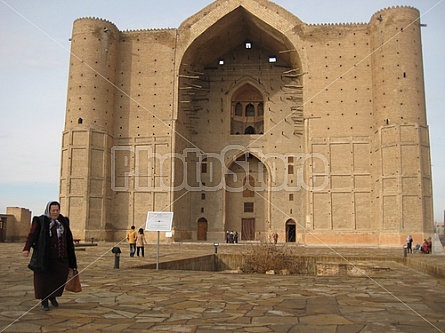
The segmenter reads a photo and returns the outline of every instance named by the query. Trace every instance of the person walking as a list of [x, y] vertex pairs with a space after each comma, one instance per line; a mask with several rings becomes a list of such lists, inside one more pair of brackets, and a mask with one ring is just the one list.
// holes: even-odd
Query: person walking
[[144, 244], [148, 244], [145, 238], [144, 233], [144, 231], [141, 227], [138, 231], [136, 239], [136, 243], [137, 255], [139, 257], [140, 250], [141, 252], [142, 257], [144, 257]]
[[130, 250], [130, 256], [133, 257], [136, 251], [136, 239], [137, 235], [135, 230], [135, 226], [133, 225], [127, 233], [126, 238], [129, 244]]
[[412, 247], [413, 239], [411, 236], [412, 235], [408, 235], [406, 240], [407, 246], [406, 244], [407, 248], [407, 252], [409, 253], [413, 253]]
[[34, 288], [35, 298], [41, 300], [41, 306], [44, 311], [49, 311], [49, 301], [53, 307], [58, 307], [59, 304], [56, 298], [62, 296], [70, 267], [77, 273], [77, 264], [72, 233], [69, 226], [69, 219], [60, 214], [60, 204], [56, 201], [50, 201], [46, 207], [44, 215], [33, 217], [31, 227], [22, 252], [23, 257], [28, 257], [30, 253], [30, 249], [33, 248], [33, 252], [28, 267], [34, 271]]

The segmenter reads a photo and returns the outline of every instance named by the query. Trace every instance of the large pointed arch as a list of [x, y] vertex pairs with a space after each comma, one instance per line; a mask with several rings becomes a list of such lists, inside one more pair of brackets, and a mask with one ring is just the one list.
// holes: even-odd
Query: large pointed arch
[[241, 240], [251, 241], [252, 240], [258, 240], [259, 235], [267, 233], [268, 227], [268, 223], [270, 214], [269, 185], [269, 176], [267, 172], [267, 168], [260, 159], [254, 155], [247, 152], [239, 152], [228, 166], [228, 172], [225, 179], [225, 200], [226, 204], [225, 209], [225, 229], [239, 231]]
[[[286, 108], [296, 109], [303, 95], [300, 91], [295, 99], [286, 99], [285, 85], [297, 86], [300, 90], [300, 77], [304, 71], [300, 57], [301, 44], [298, 32], [304, 29], [304, 24], [297, 18], [280, 7], [268, 1], [262, 0], [218, 0], [184, 22], [178, 30], [175, 52], [176, 75], [175, 80], [175, 137], [173, 148], [178, 153], [187, 148], [196, 146], [205, 151], [225, 151], [226, 146], [249, 147], [254, 151], [261, 150], [262, 142], [267, 139], [266, 133], [272, 126], [271, 115], [282, 101], [286, 104]], [[263, 190], [254, 199], [262, 198], [262, 202], [246, 202], [246, 207], [237, 207], [238, 213], [246, 213], [246, 225], [254, 220], [254, 228], [247, 228], [257, 237], [264, 235], [270, 227], [271, 206], [270, 179], [273, 174], [265, 161], [260, 156], [250, 155], [257, 159], [267, 175], [267, 179], [262, 182]], [[231, 202], [245, 204], [242, 200], [233, 199], [230, 193], [223, 190], [213, 197], [221, 199], [218, 203], [222, 203], [221, 215], [209, 220], [209, 230], [241, 230], [241, 221], [232, 219]], [[253, 113], [256, 119], [251, 123], [245, 123], [238, 137], [231, 127], [232, 99], [245, 88], [259, 92], [255, 103], [234, 103], [233, 110], [247, 117]], [[211, 181], [210, 174], [202, 174], [204, 187], [208, 185]], [[249, 210], [252, 203], [254, 212], [262, 212], [254, 217], [243, 209]], [[189, 162], [189, 172], [194, 174], [198, 171]], [[220, 175], [223, 180], [226, 175], [222, 171]], [[175, 198], [179, 198], [180, 193], [174, 193]], [[231, 166], [227, 159], [224, 166]], [[255, 184], [262, 183], [255, 178]], [[174, 179], [182, 179], [180, 175]], [[260, 118], [260, 124], [255, 123]]]
[[[255, 48], [263, 50], [262, 59], [267, 62], [270, 56], [276, 57], [277, 63], [283, 70], [292, 70], [294, 74], [299, 75], [304, 72], [299, 52], [300, 47], [294, 41], [299, 41], [300, 37], [291, 31], [302, 30], [304, 25], [297, 17], [280, 7], [268, 1], [260, 0], [253, 1], [233, 0], [216, 1], [182, 23], [178, 31], [178, 42], [176, 56], [176, 63], [180, 64], [177, 69], [178, 85], [178, 102], [174, 118], [188, 122], [185, 115], [189, 109], [191, 113], [203, 109], [202, 105], [197, 105], [187, 93], [191, 91], [202, 93], [208, 92], [208, 86], [209, 78], [206, 71], [215, 69], [222, 65], [229, 66], [231, 61], [230, 54], [233, 50], [247, 42], [252, 46], [252, 52]], [[197, 129], [189, 126], [189, 131], [192, 135]], [[278, 23], [271, 26], [271, 22]], [[181, 131], [181, 127], [176, 130]], [[274, 17], [275, 21], [270, 19]]]

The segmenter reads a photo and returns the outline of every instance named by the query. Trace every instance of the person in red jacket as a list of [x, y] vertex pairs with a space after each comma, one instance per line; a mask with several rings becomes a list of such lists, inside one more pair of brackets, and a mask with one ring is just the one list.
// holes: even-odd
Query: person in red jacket
[[425, 254], [427, 254], [431, 253], [432, 244], [431, 239], [430, 237], [428, 240], [426, 239], [425, 238], [421, 248], [421, 252]]

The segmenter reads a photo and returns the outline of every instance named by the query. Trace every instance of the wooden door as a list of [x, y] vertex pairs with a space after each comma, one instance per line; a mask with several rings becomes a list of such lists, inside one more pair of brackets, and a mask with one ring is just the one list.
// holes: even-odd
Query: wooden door
[[255, 218], [244, 218], [243, 217], [242, 222], [241, 239], [244, 240], [255, 240]]
[[286, 223], [286, 242], [296, 242], [296, 224], [293, 222], [290, 222]]
[[197, 232], [197, 240], [200, 241], [205, 241], [207, 240], [207, 236], [208, 224], [206, 220], [200, 220], [198, 221]]

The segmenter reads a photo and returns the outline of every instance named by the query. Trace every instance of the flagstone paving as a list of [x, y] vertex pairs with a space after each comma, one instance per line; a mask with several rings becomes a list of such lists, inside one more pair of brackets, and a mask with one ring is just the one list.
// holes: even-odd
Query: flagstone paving
[[[45, 312], [40, 309], [39, 301], [34, 299], [32, 273], [27, 267], [29, 259], [21, 256], [22, 243], [0, 243], [1, 264], [0, 269], [0, 332], [75, 332], [79, 333], [110, 332], [187, 332], [198, 333], [217, 332], [342, 333], [375, 332], [445, 332], [445, 277], [435, 277], [393, 261], [381, 261], [382, 258], [403, 257], [403, 251], [396, 249], [348, 249], [298, 248], [302, 254], [322, 256], [342, 256], [373, 257], [384, 270], [377, 273], [353, 276], [307, 276], [244, 274], [237, 274], [232, 271], [217, 272], [141, 269], [136, 266], [156, 263], [157, 244], [146, 245], [146, 258], [129, 257], [126, 244], [120, 245], [122, 252], [119, 269], [114, 268], [114, 255], [110, 252], [114, 244], [106, 243], [76, 248], [83, 291], [77, 294], [65, 291], [63, 296], [59, 299], [60, 307]], [[214, 253], [213, 243], [183, 243], [179, 244], [161, 244], [159, 248], [159, 261], [168, 261]], [[409, 257], [439, 268], [445, 267], [445, 256], [409, 254]], [[244, 253], [252, 245], [238, 244], [221, 244], [217, 253]]]

